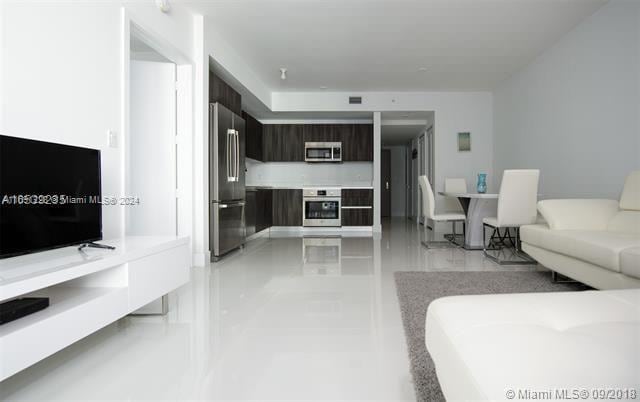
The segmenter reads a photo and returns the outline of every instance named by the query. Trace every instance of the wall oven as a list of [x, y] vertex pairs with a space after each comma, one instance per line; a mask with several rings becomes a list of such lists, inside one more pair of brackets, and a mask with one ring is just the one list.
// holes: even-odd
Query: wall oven
[[305, 142], [305, 162], [342, 162], [342, 142]]
[[341, 190], [334, 188], [305, 188], [303, 191], [303, 226], [312, 227], [341, 227]]

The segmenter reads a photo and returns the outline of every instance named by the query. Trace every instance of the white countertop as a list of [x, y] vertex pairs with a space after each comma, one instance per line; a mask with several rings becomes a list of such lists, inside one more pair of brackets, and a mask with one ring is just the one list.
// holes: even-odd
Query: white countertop
[[370, 183], [337, 184], [323, 183], [309, 183], [305, 184], [301, 183], [274, 183], [269, 185], [261, 184], [246, 184], [246, 188], [250, 189], [252, 188], [275, 189], [292, 189], [315, 188], [330, 188], [353, 189], [373, 189], [373, 185]]
[[496, 199], [498, 198], [498, 194], [492, 193], [464, 193], [446, 192], [442, 191], [438, 193], [438, 194], [449, 197], [463, 198], [467, 198], [490, 199]]

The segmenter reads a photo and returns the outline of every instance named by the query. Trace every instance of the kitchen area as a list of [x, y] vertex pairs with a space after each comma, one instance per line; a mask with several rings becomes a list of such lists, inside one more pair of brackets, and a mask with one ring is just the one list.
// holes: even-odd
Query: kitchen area
[[231, 251], [243, 247], [246, 241], [265, 234], [288, 234], [308, 237], [327, 236], [339, 237], [346, 234], [371, 235], [374, 218], [373, 169], [373, 124], [369, 120], [347, 121], [332, 119], [301, 121], [271, 120], [259, 120], [243, 108], [242, 96], [212, 71], [209, 78], [210, 120], [209, 138], [210, 216], [210, 247], [212, 261], [216, 261]]

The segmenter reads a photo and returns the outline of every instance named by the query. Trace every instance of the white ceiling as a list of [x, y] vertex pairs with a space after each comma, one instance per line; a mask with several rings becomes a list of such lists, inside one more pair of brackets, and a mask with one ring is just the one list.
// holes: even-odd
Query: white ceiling
[[414, 138], [424, 131], [425, 127], [424, 125], [395, 125], [391, 126], [383, 126], [381, 134], [382, 136], [382, 145], [387, 146], [402, 145], [406, 145]]
[[[608, 0], [212, 0], [208, 1], [186, 0], [186, 4], [194, 11], [207, 16], [206, 22], [221, 35], [248, 64], [272, 91], [320, 91], [322, 85], [330, 91], [378, 91], [489, 90], [502, 80], [523, 67], [572, 28], [605, 4]], [[279, 67], [288, 68], [288, 80], [280, 80]], [[418, 71], [425, 66], [428, 71]]]
[[405, 145], [425, 131], [427, 127], [434, 123], [435, 113], [431, 111], [416, 112], [391, 111], [387, 112], [383, 112], [381, 116], [382, 120], [381, 131], [381, 136], [382, 144], [387, 146], [400, 145]]

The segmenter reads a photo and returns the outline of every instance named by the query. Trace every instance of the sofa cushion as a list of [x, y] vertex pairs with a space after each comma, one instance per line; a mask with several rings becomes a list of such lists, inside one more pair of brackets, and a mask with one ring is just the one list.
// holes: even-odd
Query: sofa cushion
[[627, 233], [634, 234], [640, 236], [640, 211], [622, 210], [617, 212], [611, 220], [608, 225], [607, 230], [617, 232]]
[[616, 272], [621, 272], [619, 260], [620, 252], [626, 248], [635, 247], [640, 247], [640, 237], [632, 234], [603, 231], [563, 230], [552, 230], [542, 225], [528, 225], [521, 228], [521, 237], [523, 242], [552, 251], [588, 262]]
[[538, 202], [538, 210], [548, 224], [551, 229], [558, 230], [606, 230], [609, 223], [619, 210], [619, 200], [593, 199], [557, 199], [555, 200], [543, 200]]
[[627, 290], [570, 292], [445, 297], [432, 302], [427, 310], [425, 340], [428, 351], [433, 359], [440, 384], [447, 400], [505, 400], [506, 390], [545, 390], [553, 388], [637, 388], [640, 378], [640, 289]]
[[627, 177], [625, 183], [622, 195], [620, 201], [620, 209], [627, 210], [631, 210], [640, 211], [640, 171], [634, 171]]
[[620, 262], [621, 272], [625, 274], [636, 278], [640, 278], [640, 247], [636, 247], [623, 250], [620, 255]]

